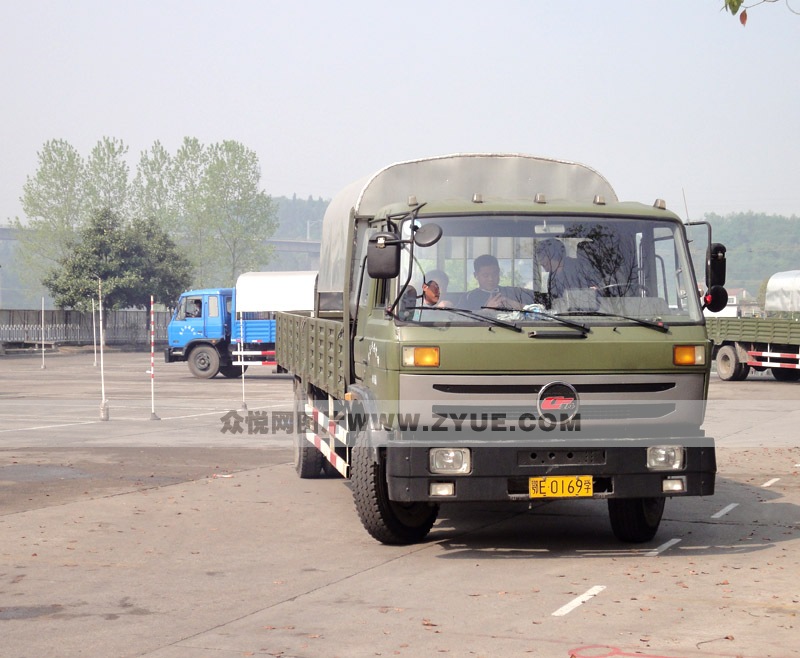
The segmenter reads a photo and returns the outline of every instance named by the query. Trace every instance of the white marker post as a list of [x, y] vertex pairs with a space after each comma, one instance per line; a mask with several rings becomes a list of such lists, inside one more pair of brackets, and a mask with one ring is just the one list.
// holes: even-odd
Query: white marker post
[[108, 402], [105, 397], [104, 374], [104, 342], [103, 319], [102, 294], [102, 281], [98, 278], [98, 295], [99, 317], [99, 331], [100, 353], [101, 387], [101, 395], [102, 399], [100, 409], [100, 421], [109, 421], [109, 413]]
[[241, 375], [242, 383], [242, 403], [241, 410], [246, 413], [247, 407], [245, 396], [245, 373], [244, 354], [245, 338], [244, 334], [243, 313], [239, 311], [240, 331], [240, 340], [239, 349], [240, 353], [239, 357], [241, 362], [242, 376]]
[[155, 334], [154, 311], [154, 300], [151, 294], [150, 301], [150, 365], [151, 395], [151, 420], [160, 420], [160, 417], [156, 415], [155, 411], [154, 392], [154, 380], [155, 376], [154, 361], [154, 340]]
[[42, 360], [41, 369], [46, 369], [45, 362], [45, 312], [44, 308], [45, 304], [45, 300], [42, 296], [41, 307], [41, 348]]
[[93, 366], [97, 368], [97, 336], [95, 316], [96, 311], [93, 297], [91, 301], [92, 305], [92, 321], [93, 339], [94, 361]]

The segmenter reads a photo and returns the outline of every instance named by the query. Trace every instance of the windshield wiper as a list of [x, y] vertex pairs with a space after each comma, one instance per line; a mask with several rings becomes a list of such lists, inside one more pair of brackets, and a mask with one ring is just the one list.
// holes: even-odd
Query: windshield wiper
[[496, 326], [501, 327], [520, 333], [522, 330], [518, 325], [483, 315], [471, 310], [452, 307], [420, 306], [416, 306], [407, 310], [438, 311], [448, 311], [471, 319], [484, 320]]
[[665, 333], [669, 332], [669, 325], [659, 321], [653, 321], [624, 315], [609, 313], [598, 311], [588, 311], [586, 312], [573, 312], [563, 313], [559, 315], [578, 316], [588, 316], [605, 317], [620, 318], [651, 329]]
[[[542, 319], [553, 320], [565, 326], [576, 329], [582, 332], [584, 338], [587, 333], [591, 332], [591, 328], [584, 324], [568, 320], [562, 317], [564, 314], [555, 315], [537, 308], [535, 311], [527, 311], [523, 308], [522, 312], [528, 316], [533, 315], [534, 319]], [[530, 337], [544, 336], [548, 334], [545, 333], [539, 333], [533, 331], [529, 333]]]

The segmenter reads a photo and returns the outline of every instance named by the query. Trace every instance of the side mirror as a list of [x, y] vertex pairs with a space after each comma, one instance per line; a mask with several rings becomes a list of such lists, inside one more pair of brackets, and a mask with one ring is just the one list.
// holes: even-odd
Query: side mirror
[[714, 313], [720, 312], [727, 306], [728, 298], [728, 294], [725, 288], [720, 285], [713, 285], [703, 297], [704, 307]]
[[707, 254], [706, 279], [706, 284], [710, 290], [717, 286], [724, 286], [726, 278], [726, 248], [723, 244], [717, 243], [712, 243], [709, 248]]
[[437, 224], [431, 223], [418, 227], [414, 232], [414, 244], [420, 247], [429, 247], [434, 245], [441, 239], [443, 232], [442, 228]]
[[389, 232], [381, 232], [369, 237], [367, 256], [367, 270], [370, 277], [374, 279], [390, 279], [398, 276], [400, 269], [400, 259], [401, 241], [396, 234]]

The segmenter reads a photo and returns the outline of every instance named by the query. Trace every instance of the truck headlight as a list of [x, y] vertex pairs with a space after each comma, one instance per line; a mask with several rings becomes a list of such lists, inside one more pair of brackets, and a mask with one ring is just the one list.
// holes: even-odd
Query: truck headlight
[[432, 448], [429, 452], [429, 464], [431, 472], [437, 474], [466, 474], [471, 472], [471, 456], [469, 448]]
[[402, 351], [402, 362], [403, 366], [439, 367], [440, 361], [439, 346], [403, 346]]
[[705, 365], [705, 347], [701, 345], [675, 345], [673, 348], [673, 364], [678, 366], [687, 365]]
[[652, 446], [647, 448], [647, 468], [651, 470], [663, 471], [680, 470], [684, 468], [685, 458], [685, 450], [683, 446]]

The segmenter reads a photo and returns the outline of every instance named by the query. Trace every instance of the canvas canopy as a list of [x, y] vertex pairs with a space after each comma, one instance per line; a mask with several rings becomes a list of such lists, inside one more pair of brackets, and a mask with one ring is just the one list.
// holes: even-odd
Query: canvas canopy
[[289, 272], [250, 272], [240, 275], [236, 284], [236, 313], [252, 312], [305, 311], [314, 309], [314, 287], [317, 271], [291, 271]]
[[613, 188], [603, 176], [593, 169], [577, 163], [518, 154], [497, 154], [479, 153], [448, 155], [396, 163], [350, 185], [336, 195], [329, 205], [324, 217], [321, 248], [319, 286], [319, 292], [342, 292], [349, 265], [345, 256], [352, 225], [351, 218], [372, 218], [382, 208], [390, 204], [405, 202], [412, 195], [419, 202], [449, 200], [471, 200], [474, 194], [481, 194], [485, 198], [498, 198], [510, 200], [533, 199], [540, 192], [550, 200], [567, 200], [591, 202], [595, 195], [603, 195], [609, 204], [618, 200]]
[[769, 280], [767, 284], [765, 304], [765, 311], [771, 311], [796, 312], [800, 311], [800, 270], [792, 270], [774, 274]]

